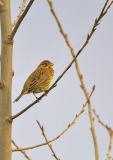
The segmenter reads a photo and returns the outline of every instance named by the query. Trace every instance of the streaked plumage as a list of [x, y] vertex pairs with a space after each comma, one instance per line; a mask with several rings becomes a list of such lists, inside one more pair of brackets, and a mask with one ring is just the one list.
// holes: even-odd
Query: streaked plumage
[[16, 98], [14, 102], [16, 102], [24, 95], [29, 93], [33, 93], [33, 94], [37, 93], [46, 92], [49, 88], [51, 84], [51, 82], [53, 78], [54, 72], [53, 67], [53, 63], [47, 60], [45, 60], [41, 62], [34, 72], [32, 72], [30, 76], [29, 76], [25, 82], [22, 90], [20, 95]]

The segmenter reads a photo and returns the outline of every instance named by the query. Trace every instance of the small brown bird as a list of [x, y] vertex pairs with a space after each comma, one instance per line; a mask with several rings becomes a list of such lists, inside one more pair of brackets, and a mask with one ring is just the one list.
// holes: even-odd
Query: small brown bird
[[33, 93], [35, 96], [35, 92], [36, 93], [46, 92], [49, 88], [54, 75], [54, 71], [53, 66], [54, 64], [48, 60], [45, 60], [41, 62], [34, 72], [32, 72], [30, 76], [29, 76], [25, 82], [22, 90], [20, 95], [16, 98], [14, 102], [17, 102], [22, 96], [26, 94]]

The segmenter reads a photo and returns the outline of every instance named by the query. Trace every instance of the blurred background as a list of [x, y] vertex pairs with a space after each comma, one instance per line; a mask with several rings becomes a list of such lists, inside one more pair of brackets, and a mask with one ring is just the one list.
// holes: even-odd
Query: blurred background
[[[26, 79], [29, 75], [38, 65], [42, 60], [47, 59], [51, 60], [54, 64], [55, 73], [54, 80], [59, 76], [72, 59], [69, 49], [66, 45], [63, 38], [60, 33], [55, 21], [50, 11], [48, 4], [46, 0], [40, 0], [42, 1], [35, 0], [29, 12], [22, 23], [15, 37], [14, 43], [13, 64], [14, 73], [13, 82], [13, 100], [19, 95]], [[38, 126], [35, 120], [39, 120], [44, 127], [46, 133], [49, 139], [56, 137], [71, 121], [80, 110], [85, 100], [85, 98], [78, 79], [75, 69], [73, 65], [59, 82], [55, 88], [45, 97], [43, 98], [41, 102], [35, 105], [21, 116], [14, 120], [13, 125], [13, 138], [20, 147], [25, 147], [44, 142], [44, 139]], [[87, 46], [81, 54], [78, 59], [81, 71], [84, 76], [85, 81], [88, 91], [90, 92], [93, 85], [95, 84], [96, 88], [94, 93], [91, 99], [93, 107], [94, 107], [101, 118], [105, 123], [112, 127], [113, 121], [113, 66], [113, 8], [113, 6], [102, 20], [95, 33]], [[81, 0], [77, 1], [73, 0], [67, 1], [61, 1], [53, 0], [53, 4], [65, 31], [68, 35], [75, 50], [78, 51], [86, 39], [87, 34], [91, 29], [95, 19], [99, 14], [106, 0], [101, 1], [95, 0], [96, 1], [90, 0], [85, 1]], [[90, 125], [87, 107], [85, 111], [79, 118], [74, 126], [69, 130], [58, 140], [52, 143], [56, 153], [60, 159], [65, 160], [78, 159], [91, 160], [95, 159], [93, 142], [90, 129]], [[109, 140], [109, 136], [105, 129], [95, 120], [96, 132], [99, 148], [100, 159], [103, 160], [106, 158], [107, 149]], [[42, 159], [43, 160], [53, 160], [54, 158], [47, 146], [27, 151], [32, 160]], [[14, 115], [36, 99], [32, 94], [28, 95], [24, 96], [17, 103], [13, 103], [13, 113]], [[12, 22], [16, 19], [22, 1], [16, 1], [12, 0], [11, 6], [12, 14]], [[25, 159], [21, 153], [17, 152], [13, 154], [13, 160], [23, 160]]]

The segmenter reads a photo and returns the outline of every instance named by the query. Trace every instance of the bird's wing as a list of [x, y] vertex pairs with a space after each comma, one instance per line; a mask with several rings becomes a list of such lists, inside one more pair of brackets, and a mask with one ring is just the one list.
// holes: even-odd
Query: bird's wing
[[[32, 89], [34, 89], [37, 84], [37, 87], [39, 83], [40, 85], [40, 82], [43, 76], [46, 71], [43, 67], [43, 70], [42, 68], [38, 68], [38, 70], [36, 70], [32, 73], [31, 74], [28, 78], [25, 83], [24, 88], [27, 88], [28, 93], [32, 91], [34, 90]], [[40, 89], [40, 88], [39, 87], [39, 89]]]

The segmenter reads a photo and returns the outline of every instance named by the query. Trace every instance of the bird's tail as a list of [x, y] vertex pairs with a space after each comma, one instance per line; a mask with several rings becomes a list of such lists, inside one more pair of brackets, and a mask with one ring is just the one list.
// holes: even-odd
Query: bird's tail
[[12, 102], [17, 102], [23, 95], [22, 91], [21, 94]]

